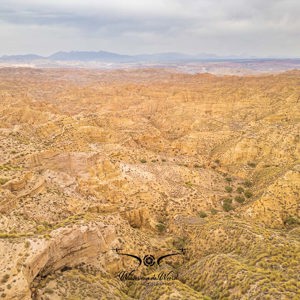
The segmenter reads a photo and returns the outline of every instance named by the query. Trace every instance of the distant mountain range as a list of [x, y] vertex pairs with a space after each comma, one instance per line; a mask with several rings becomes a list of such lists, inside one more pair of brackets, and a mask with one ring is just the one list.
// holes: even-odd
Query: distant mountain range
[[241, 57], [220, 57], [214, 54], [207, 54], [205, 53], [197, 55], [191, 55], [179, 53], [172, 52], [168, 53], [146, 54], [134, 55], [124, 55], [110, 52], [102, 51], [77, 51], [65, 52], [61, 51], [53, 54], [49, 56], [40, 56], [35, 54], [15, 55], [5, 55], [0, 58], [0, 62], [29, 62], [40, 61], [42, 60], [55, 62], [59, 61], [66, 62], [76, 61], [83, 62], [90, 62], [94, 61], [101, 62], [125, 63], [150, 62], [183, 62], [203, 60], [211, 60], [234, 59], [238, 59]]
[[44, 59], [44, 57], [38, 55], [32, 54], [27, 54], [23, 55], [5, 55], [1, 57], [0, 58], [1, 61], [19, 61], [29, 61], [41, 59]]
[[196, 55], [191, 55], [173, 52], [152, 54], [126, 55], [103, 51], [75, 51], [65, 52], [61, 51], [48, 56], [42, 56], [34, 54], [14, 55], [5, 55], [0, 58], [0, 67], [23, 67], [46, 68], [72, 68], [111, 69], [159, 67], [173, 68], [178, 71], [192, 74], [197, 73], [229, 74], [254, 73], [265, 72], [284, 71], [294, 69], [300, 69], [300, 58], [263, 58], [235, 56], [218, 56], [214, 54], [208, 54], [204, 53]]

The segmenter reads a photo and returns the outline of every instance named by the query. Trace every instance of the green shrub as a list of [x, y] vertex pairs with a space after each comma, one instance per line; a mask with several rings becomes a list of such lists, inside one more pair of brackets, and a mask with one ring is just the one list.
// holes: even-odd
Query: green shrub
[[254, 162], [249, 162], [247, 163], [248, 165], [249, 166], [253, 168], [256, 167], [257, 164]]
[[244, 190], [242, 187], [238, 187], [237, 190], [237, 192], [241, 194], [242, 192], [243, 194]]
[[203, 211], [200, 211], [199, 213], [199, 217], [202, 218], [203, 218], [207, 217], [207, 213]]
[[54, 290], [50, 288], [46, 288], [45, 291], [45, 293], [52, 294], [54, 293]]
[[243, 185], [247, 187], [251, 187], [253, 185], [251, 181], [247, 180], [243, 182]]
[[253, 195], [251, 191], [247, 190], [244, 192], [245, 197], [247, 198], [251, 198]]
[[5, 274], [2, 278], [1, 282], [4, 283], [6, 283], [7, 282], [9, 278], [9, 274]]
[[233, 208], [231, 204], [232, 203], [225, 202], [224, 201], [223, 206], [224, 211], [228, 212], [229, 211], [233, 210]]
[[239, 203], [243, 203], [245, 200], [246, 199], [242, 196], [236, 196], [235, 199], [235, 201]]
[[174, 239], [173, 244], [174, 247], [178, 249], [183, 248], [185, 247], [187, 239], [186, 237], [176, 237], [178, 238]]
[[228, 182], [231, 182], [232, 180], [232, 178], [231, 177], [227, 177], [224, 179]]
[[218, 159], [217, 159], [213, 161], [217, 164], [220, 164], [220, 160]]
[[286, 225], [294, 225], [299, 224], [299, 221], [297, 220], [298, 219], [292, 216], [288, 216], [284, 222]]
[[46, 229], [47, 228], [43, 225], [39, 225], [36, 227], [36, 231], [37, 233], [41, 233], [45, 231]]
[[163, 233], [166, 229], [166, 228], [165, 224], [161, 223], [158, 223], [156, 226], [157, 230], [161, 233]]
[[232, 198], [227, 198], [223, 199], [224, 204], [225, 203], [228, 203], [232, 204]]
[[4, 185], [7, 181], [8, 182], [9, 179], [5, 178], [0, 178], [0, 185]]
[[148, 161], [145, 159], [141, 159], [140, 162], [142, 163], [146, 163]]
[[51, 235], [49, 234], [44, 234], [44, 238], [47, 240], [49, 240], [51, 237]]
[[229, 193], [231, 193], [233, 189], [233, 188], [229, 186], [225, 186], [225, 191]]
[[211, 209], [211, 214], [213, 215], [215, 215], [219, 212], [215, 209]]

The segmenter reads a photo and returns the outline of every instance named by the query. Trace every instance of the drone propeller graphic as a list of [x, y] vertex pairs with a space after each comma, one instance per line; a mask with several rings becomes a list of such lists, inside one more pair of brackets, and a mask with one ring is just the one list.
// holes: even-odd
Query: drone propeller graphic
[[[143, 259], [136, 255], [127, 253], [122, 253], [119, 251], [124, 249], [118, 248], [111, 249], [115, 251], [116, 251], [117, 254], [131, 257], [137, 260], [139, 263], [138, 268], [144, 261], [144, 265], [149, 266], [153, 266], [155, 263], [155, 257], [151, 255], [145, 255]], [[156, 262], [157, 262], [157, 265], [160, 265], [163, 259], [167, 258], [167, 257], [179, 255], [183, 255], [186, 253], [186, 249], [184, 248], [179, 248], [181, 249], [177, 249], [181, 252], [174, 253], [170, 253], [159, 257]]]
[[131, 254], [125, 253], [121, 253], [118, 251], [122, 250], [124, 250], [120, 248], [116, 248], [111, 250], [115, 250], [117, 254], [131, 257], [136, 259], [136, 261], [137, 259], [139, 263], [138, 268], [142, 263], [142, 259], [138, 256]]
[[177, 249], [181, 251], [182, 252], [176, 253], [167, 254], [158, 258], [157, 263], [159, 266], [162, 260], [168, 257], [177, 255], [181, 255], [185, 254], [186, 250], [185, 252], [186, 249], [182, 248], [181, 249]]

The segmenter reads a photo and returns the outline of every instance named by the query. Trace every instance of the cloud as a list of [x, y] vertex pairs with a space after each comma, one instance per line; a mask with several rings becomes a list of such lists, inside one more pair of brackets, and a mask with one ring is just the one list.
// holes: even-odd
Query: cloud
[[[1, 0], [0, 7], [0, 38], [6, 37], [6, 29], [10, 27], [11, 33], [10, 38], [21, 39], [10, 43], [13, 47], [9, 48], [4, 45], [0, 47], [0, 52], [21, 52], [29, 49], [26, 45], [31, 44], [32, 52], [37, 51], [44, 52], [52, 50], [71, 49], [78, 49], [85, 45], [86, 50], [99, 50], [104, 44], [110, 50], [120, 52], [135, 53], [139, 52], [182, 51], [191, 53], [204, 52], [214, 52], [220, 54], [237, 54], [243, 52], [256, 55], [295, 55], [300, 52], [300, 42], [297, 36], [300, 31], [299, 15], [300, 11], [300, 2], [296, 0], [189, 0], [111, 0], [107, 1], [91, 0]], [[39, 45], [38, 41], [41, 37], [45, 45]], [[286, 43], [290, 48], [283, 48], [281, 43]], [[49, 42], [42, 35], [48, 34]]]

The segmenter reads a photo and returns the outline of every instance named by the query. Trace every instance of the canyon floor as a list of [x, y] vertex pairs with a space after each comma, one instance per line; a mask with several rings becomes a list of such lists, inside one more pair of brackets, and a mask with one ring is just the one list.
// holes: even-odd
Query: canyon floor
[[[1, 299], [71, 300], [88, 299], [244, 299], [300, 299], [300, 110], [300, 71], [293, 70], [278, 74], [238, 76], [219, 76], [208, 74], [185, 74], [165, 69], [115, 70], [0, 68], [0, 295]], [[136, 280], [121, 280], [120, 275], [133, 270]], [[138, 280], [143, 277], [153, 278], [159, 274], [173, 274], [156, 280]], [[140, 260], [125, 254], [136, 255]], [[157, 258], [172, 254], [162, 259]]]

